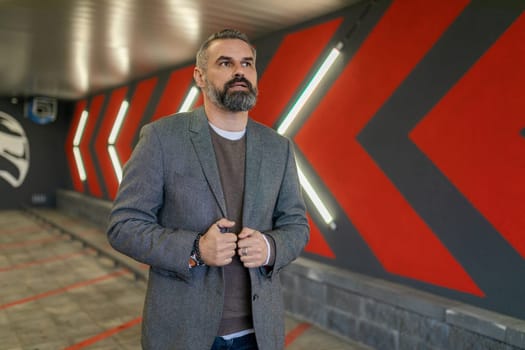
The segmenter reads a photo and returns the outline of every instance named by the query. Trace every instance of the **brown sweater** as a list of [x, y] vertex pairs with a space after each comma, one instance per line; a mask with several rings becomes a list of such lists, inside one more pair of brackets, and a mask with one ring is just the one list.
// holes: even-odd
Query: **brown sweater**
[[[246, 137], [233, 141], [222, 137], [210, 128], [211, 134], [225, 199], [228, 219], [237, 223], [230, 231], [238, 234], [243, 227], [242, 214], [244, 190], [246, 144]], [[224, 267], [225, 292], [223, 313], [218, 335], [225, 335], [248, 329], [253, 328], [251, 309], [251, 289], [249, 272], [242, 264], [237, 254], [231, 263]]]

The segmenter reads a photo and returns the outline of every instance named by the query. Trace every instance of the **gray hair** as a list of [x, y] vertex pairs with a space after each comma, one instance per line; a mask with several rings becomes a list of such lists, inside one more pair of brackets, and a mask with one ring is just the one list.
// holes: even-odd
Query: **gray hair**
[[207, 50], [213, 41], [224, 39], [237, 39], [241, 40], [245, 42], [249, 45], [251, 49], [255, 60], [256, 54], [256, 50], [249, 40], [246, 34], [234, 29], [225, 29], [211, 35], [203, 42], [198, 51], [196, 55], [196, 66], [206, 72], [206, 69], [208, 58]]

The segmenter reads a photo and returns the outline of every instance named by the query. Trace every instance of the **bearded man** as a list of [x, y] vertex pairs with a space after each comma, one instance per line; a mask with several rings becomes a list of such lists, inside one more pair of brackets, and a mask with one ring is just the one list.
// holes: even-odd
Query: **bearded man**
[[243, 32], [227, 29], [212, 35], [202, 44], [197, 54], [193, 80], [203, 93], [204, 106], [192, 112], [175, 114], [142, 127], [140, 139], [124, 169], [123, 178], [110, 217], [108, 240], [115, 249], [150, 266], [142, 329], [142, 345], [144, 349], [245, 350], [276, 350], [284, 348], [284, 313], [279, 274], [280, 270], [299, 256], [309, 237], [309, 230], [296, 167], [292, 143], [269, 128], [252, 120], [247, 113], [256, 104], [257, 92], [256, 50]]

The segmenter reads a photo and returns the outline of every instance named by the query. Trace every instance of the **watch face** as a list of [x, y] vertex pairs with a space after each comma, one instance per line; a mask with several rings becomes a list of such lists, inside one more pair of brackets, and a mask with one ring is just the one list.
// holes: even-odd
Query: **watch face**
[[191, 267], [197, 266], [204, 265], [204, 263], [198, 261], [197, 257], [195, 253], [190, 256], [189, 263]]

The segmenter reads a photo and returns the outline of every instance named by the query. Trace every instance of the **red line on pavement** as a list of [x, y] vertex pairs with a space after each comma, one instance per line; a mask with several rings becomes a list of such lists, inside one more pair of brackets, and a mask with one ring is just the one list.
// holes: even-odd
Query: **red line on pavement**
[[[91, 345], [97, 342], [105, 339], [115, 334], [124, 330], [132, 327], [138, 324], [142, 321], [142, 316], [137, 318], [101, 333], [64, 349], [65, 350], [77, 350]], [[311, 324], [305, 323], [300, 323], [286, 335], [285, 343], [285, 347], [289, 346], [292, 343], [307, 330], [311, 328]]]
[[53, 237], [40, 239], [28, 240], [22, 241], [12, 242], [1, 244], [0, 245], [0, 250], [5, 249], [19, 247], [38, 244], [45, 243], [47, 243], [59, 240], [63, 240], [66, 238], [62, 236], [56, 236], [58, 237]]
[[300, 323], [286, 335], [285, 342], [285, 347], [289, 346], [292, 343], [307, 330], [311, 327], [311, 324], [307, 323]]
[[81, 349], [85, 347], [89, 346], [97, 342], [105, 339], [117, 333], [139, 324], [142, 320], [141, 316], [130, 321], [108, 330], [78, 343], [70, 346], [63, 350], [74, 350]]
[[129, 273], [129, 271], [122, 269], [115, 272], [92, 279], [80, 282], [58, 289], [52, 290], [29, 297], [13, 301], [3, 305], [0, 305], [0, 311], [17, 305], [23, 304], [40, 299], [59, 294], [66, 292], [66, 291], [86, 286], [100, 282], [117, 277], [124, 274]]
[[0, 229], [0, 234], [15, 234], [30, 233], [39, 231], [40, 232], [44, 230], [41, 226], [36, 225], [32, 225], [30, 226], [25, 226], [17, 227], [6, 229]]
[[10, 266], [6, 267], [0, 268], [0, 272], [5, 272], [24, 268], [36, 265], [41, 265], [47, 263], [64, 260], [78, 256], [88, 254], [87, 250], [81, 251], [73, 253], [55, 256], [47, 258], [31, 261]]

